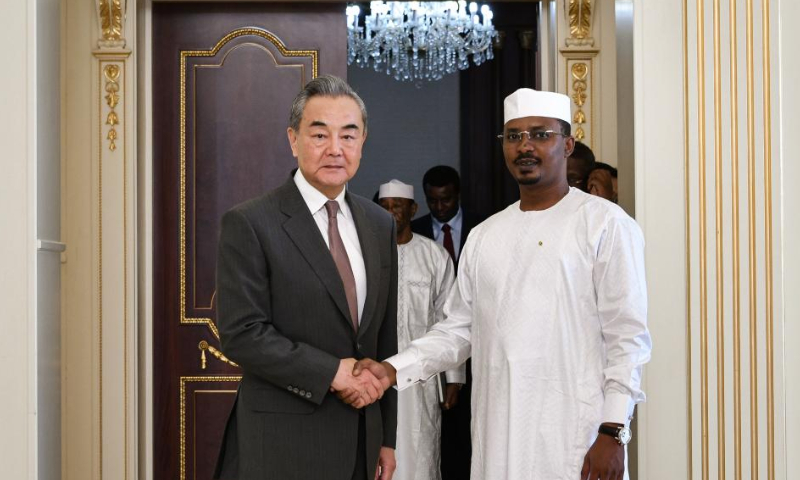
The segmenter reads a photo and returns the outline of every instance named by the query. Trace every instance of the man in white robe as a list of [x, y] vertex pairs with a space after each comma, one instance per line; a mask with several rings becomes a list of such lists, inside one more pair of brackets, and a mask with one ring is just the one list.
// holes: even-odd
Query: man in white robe
[[396, 383], [400, 391], [472, 356], [473, 480], [627, 479], [625, 447], [631, 436], [628, 426], [636, 404], [646, 399], [640, 388], [642, 367], [650, 358], [651, 342], [646, 323], [646, 293], [642, 230], [615, 204], [568, 186], [565, 163], [575, 143], [570, 134], [570, 99], [564, 95], [521, 88], [504, 100], [505, 125], [501, 137], [506, 165], [519, 184], [520, 200], [472, 230], [461, 258], [456, 285], [445, 307], [446, 319], [402, 352], [380, 364], [366, 358], [357, 364], [354, 374], [365, 368], [384, 377], [384, 385]]
[[[432, 240], [412, 233], [411, 220], [416, 213], [417, 205], [414, 200], [413, 187], [394, 179], [379, 188], [379, 203], [394, 216], [397, 227], [398, 271], [398, 349], [408, 348], [412, 341], [425, 335], [433, 325], [442, 320], [444, 303], [452, 287], [455, 275], [451, 258], [444, 248]], [[450, 406], [440, 404], [436, 376], [405, 389], [398, 394], [398, 412], [396, 456], [397, 467], [393, 480], [441, 480], [440, 457], [441, 410]], [[466, 381], [465, 364], [445, 372], [447, 390], [456, 392]]]

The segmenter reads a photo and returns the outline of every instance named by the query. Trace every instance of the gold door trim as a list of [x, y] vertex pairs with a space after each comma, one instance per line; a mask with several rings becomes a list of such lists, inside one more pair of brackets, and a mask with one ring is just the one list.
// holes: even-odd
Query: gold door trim
[[274, 45], [284, 57], [307, 57], [311, 59], [312, 67], [312, 78], [317, 78], [319, 70], [319, 50], [289, 50], [278, 37], [266, 30], [253, 27], [248, 27], [235, 30], [227, 34], [211, 50], [181, 50], [180, 71], [180, 191], [180, 234], [179, 245], [180, 269], [179, 273], [180, 283], [180, 324], [198, 324], [207, 326], [215, 338], [219, 339], [219, 331], [212, 318], [204, 317], [186, 317], [186, 300], [187, 296], [186, 279], [186, 190], [187, 186], [186, 175], [186, 80], [187, 58], [192, 57], [214, 57], [227, 43], [236, 38], [248, 35], [258, 36], [267, 40]]
[[[180, 425], [179, 433], [180, 437], [180, 452], [179, 450], [180, 461], [179, 480], [186, 480], [186, 418], [187, 414], [186, 409], [186, 387], [188, 383], [239, 382], [243, 376], [233, 375], [224, 375], [222, 376], [181, 376], [180, 379], [179, 407]], [[227, 390], [223, 392], [232, 392]]]

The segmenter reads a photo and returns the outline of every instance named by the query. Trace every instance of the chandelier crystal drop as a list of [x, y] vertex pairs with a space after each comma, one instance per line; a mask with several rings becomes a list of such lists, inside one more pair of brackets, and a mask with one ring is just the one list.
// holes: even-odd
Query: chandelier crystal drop
[[487, 4], [479, 8], [474, 1], [467, 6], [467, 1], [427, 2], [397, 2], [371, 1], [369, 14], [365, 16], [363, 24], [359, 24], [360, 8], [356, 5], [351, 5], [346, 8], [348, 35], [348, 65], [355, 64], [363, 68], [373, 67], [375, 71], [383, 71], [400, 81], [439, 80], [445, 75], [469, 68], [470, 55], [474, 64], [478, 65], [493, 58], [492, 41], [497, 34], [492, 24], [493, 13]]

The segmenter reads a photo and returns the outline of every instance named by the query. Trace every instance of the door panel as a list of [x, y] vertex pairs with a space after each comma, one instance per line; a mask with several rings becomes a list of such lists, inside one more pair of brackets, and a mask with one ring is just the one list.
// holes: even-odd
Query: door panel
[[346, 35], [343, 4], [153, 4], [154, 225], [154, 470], [156, 479], [210, 479], [226, 420], [241, 371], [221, 353], [215, 321], [215, 265], [219, 222], [223, 213], [236, 204], [259, 195], [285, 182], [295, 165], [286, 136], [291, 100], [306, 82], [322, 72], [346, 76]]

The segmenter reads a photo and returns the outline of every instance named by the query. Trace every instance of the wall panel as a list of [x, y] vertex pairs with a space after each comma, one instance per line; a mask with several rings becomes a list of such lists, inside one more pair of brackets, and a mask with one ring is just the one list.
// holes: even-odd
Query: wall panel
[[[793, 368], [785, 362], [782, 349], [784, 317], [781, 312], [783, 271], [780, 240], [781, 174], [777, 149], [780, 133], [778, 78], [784, 77], [774, 46], [777, 42], [777, 6], [769, 0], [685, 0], [679, 12], [675, 7], [668, 11], [675, 27], [661, 27], [660, 36], [667, 30], [670, 39], [679, 41], [682, 67], [681, 98], [676, 97], [674, 88], [665, 93], [672, 102], [684, 105], [679, 117], [675, 108], [661, 112], [664, 117], [646, 115], [655, 113], [646, 96], [637, 96], [637, 114], [646, 131], [657, 132], [668, 122], [678, 122], [683, 131], [674, 137], [683, 154], [681, 166], [675, 153], [640, 156], [654, 137], [637, 133], [637, 169], [643, 164], [646, 171], [637, 181], [637, 208], [644, 206], [643, 222], [649, 242], [654, 236], [653, 217], [664, 217], [676, 227], [677, 215], [656, 212], [655, 207], [666, 202], [682, 205], [683, 236], [668, 233], [670, 243], [683, 242], [682, 248], [667, 247], [661, 238], [649, 243], [648, 268], [650, 272], [682, 257], [685, 268], [682, 278], [674, 268], [671, 282], [685, 285], [683, 316], [673, 306], [672, 317], [683, 318], [685, 345], [669, 344], [683, 353], [686, 393], [684, 399], [685, 439], [665, 443], [685, 460], [688, 479], [777, 479], [787, 460], [782, 448], [785, 431], [781, 378]], [[654, 19], [648, 11], [638, 13], [640, 58], [638, 86], [655, 85], [647, 59], [641, 56], [657, 35], [644, 29]], [[671, 161], [671, 186], [682, 169], [682, 195], [673, 189], [660, 199], [651, 188], [664, 179], [652, 175], [652, 164]], [[664, 330], [677, 339], [681, 329], [658, 310], [650, 316], [654, 331]], [[651, 397], [681, 399], [669, 391], [683, 381], [670, 379], [657, 386], [650, 375]], [[642, 466], [647, 478], [660, 478], [658, 453], [650, 449]], [[668, 370], [667, 361], [655, 356], [649, 372]], [[663, 426], [650, 422], [645, 441], [652, 441]], [[650, 283], [651, 299], [657, 306], [665, 295]], [[675, 363], [673, 373], [681, 373], [680, 363]], [[663, 286], [663, 279], [654, 279], [654, 285]], [[675, 54], [675, 44], [664, 48]], [[655, 335], [655, 349], [659, 349], [659, 337]], [[651, 9], [640, 2], [636, 8]]]

